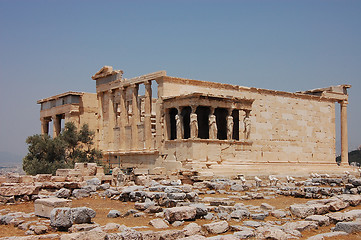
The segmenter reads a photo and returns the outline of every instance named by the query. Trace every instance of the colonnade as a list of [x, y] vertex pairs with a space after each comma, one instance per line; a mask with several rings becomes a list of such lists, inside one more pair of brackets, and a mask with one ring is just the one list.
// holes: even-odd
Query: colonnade
[[41, 124], [41, 134], [45, 134], [48, 135], [49, 133], [49, 123], [52, 122], [53, 124], [53, 138], [59, 136], [61, 132], [62, 120], [63, 118], [65, 121], [69, 121], [71, 117], [71, 113], [62, 113], [58, 114], [55, 114], [49, 117], [42, 117], [40, 118]]
[[53, 124], [53, 137], [58, 137], [61, 131], [61, 121], [64, 117], [63, 118], [64, 114], [57, 114], [50, 117], [44, 117], [40, 118], [41, 124], [41, 134], [49, 134], [49, 124], [52, 120]]
[[[144, 149], [149, 150], [153, 148], [152, 143], [151, 114], [152, 116], [152, 95], [151, 80], [148, 80], [141, 83], [145, 85], [144, 110], [143, 120], [141, 117], [141, 104], [138, 92], [140, 83], [133, 83], [108, 90], [104, 92], [98, 92], [98, 97], [99, 109], [103, 109], [100, 115], [99, 128], [101, 135], [100, 141], [102, 144], [107, 137], [108, 149], [113, 151], [144, 150]], [[108, 126], [104, 125], [104, 115], [107, 110], [104, 109], [103, 102], [106, 98], [105, 95], [107, 95], [108, 102]]]
[[187, 139], [189, 138], [194, 139], [199, 138], [203, 139], [236, 140], [246, 140], [250, 138], [251, 124], [250, 115], [251, 111], [247, 109], [221, 108], [206, 106], [200, 106], [193, 105], [189, 106], [182, 106], [166, 109], [168, 116], [168, 139], [172, 140], [177, 139]]

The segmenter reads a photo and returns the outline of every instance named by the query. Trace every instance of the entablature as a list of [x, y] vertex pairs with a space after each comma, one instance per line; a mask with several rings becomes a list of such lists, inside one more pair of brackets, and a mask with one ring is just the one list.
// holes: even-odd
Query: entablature
[[193, 93], [189, 94], [183, 95], [163, 98], [163, 103], [164, 108], [175, 108], [179, 107], [196, 105], [199, 106], [206, 106], [218, 108], [229, 108], [234, 109], [251, 110], [254, 99], [239, 98], [235, 97], [230, 97], [218, 95], [199, 93]]

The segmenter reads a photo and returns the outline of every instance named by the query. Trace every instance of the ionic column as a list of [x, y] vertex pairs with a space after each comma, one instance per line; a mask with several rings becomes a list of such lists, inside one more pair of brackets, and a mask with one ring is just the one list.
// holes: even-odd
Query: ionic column
[[138, 128], [137, 124], [138, 124], [140, 119], [140, 115], [138, 103], [138, 86], [139, 85], [135, 84], [131, 86], [132, 88], [132, 120], [131, 124], [132, 128], [132, 150], [137, 150], [138, 148]]
[[41, 124], [41, 134], [44, 135], [46, 134], [47, 136], [49, 132], [49, 121], [44, 118], [40, 118]]
[[115, 118], [116, 116], [114, 110], [114, 99], [113, 92], [114, 91], [110, 90], [108, 92], [108, 108], [109, 112], [108, 117], [108, 131], [109, 135], [108, 142], [108, 146], [109, 150], [114, 150], [114, 134]]
[[120, 90], [120, 148], [121, 150], [125, 150], [126, 146], [125, 142], [126, 140], [125, 128], [128, 123], [128, 114], [126, 106], [126, 88], [122, 87], [118, 90]]
[[152, 94], [151, 81], [146, 81], [145, 83], [144, 81], [145, 89], [145, 95], [144, 108], [145, 112], [144, 119], [144, 131], [145, 145], [145, 149], [149, 149], [148, 150], [152, 148], [152, 141], [151, 122], [152, 102]]
[[58, 136], [59, 136], [61, 129], [61, 117], [58, 115], [54, 115], [53, 117], [52, 115], [53, 125], [53, 138], [57, 137]]
[[346, 100], [340, 102], [341, 110], [341, 160], [343, 164], [347, 165], [348, 163], [348, 137], [347, 118], [347, 107], [348, 101]]

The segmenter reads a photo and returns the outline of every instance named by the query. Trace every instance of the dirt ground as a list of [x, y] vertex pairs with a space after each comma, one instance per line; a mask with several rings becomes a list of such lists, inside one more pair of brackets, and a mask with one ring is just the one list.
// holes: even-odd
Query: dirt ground
[[[149, 221], [154, 218], [151, 216], [137, 218], [130, 216], [123, 218], [107, 218], [108, 210], [115, 209], [123, 213], [130, 209], [134, 209], [134, 202], [122, 202], [114, 200], [106, 199], [100, 197], [90, 198], [90, 197], [72, 201], [72, 207], [79, 207], [84, 206], [89, 207], [96, 211], [96, 216], [93, 220], [93, 222], [103, 225], [113, 222], [114, 223], [123, 224], [129, 227], [136, 227], [142, 226], [142, 228], [136, 229], [140, 231], [147, 230], [159, 231], [159, 229], [155, 229], [149, 225]], [[274, 198], [269, 199], [243, 200], [236, 201], [249, 205], [259, 206], [263, 203], [267, 203], [279, 209], [287, 209], [290, 205], [298, 203], [305, 203], [311, 199], [296, 198], [281, 196], [277, 196]], [[29, 213], [34, 212], [34, 203], [30, 202], [25, 203], [21, 203], [9, 205], [1, 205], [0, 210], [5, 209], [12, 212], [22, 212]], [[10, 225], [1, 225], [0, 237], [11, 236], [25, 236], [25, 231], [19, 229]], [[321, 233], [330, 232], [330, 229], [336, 225], [332, 224], [329, 226], [321, 227], [316, 230], [302, 232], [303, 237], [300, 239], [306, 239], [311, 236]], [[334, 238], [327, 238], [330, 239], [352, 239], [361, 240], [361, 234], [351, 234], [346, 236]], [[269, 215], [264, 221], [281, 221]], [[199, 225], [211, 222], [207, 220], [195, 220]], [[343, 211], [349, 211], [355, 209], [361, 209], [361, 205], [356, 207], [349, 207]], [[243, 222], [229, 221], [229, 225], [241, 225]], [[185, 225], [175, 228], [170, 225], [170, 229], [182, 229]], [[43, 218], [33, 217], [33, 218], [27, 220], [34, 220], [45, 219]], [[49, 233], [56, 233], [56, 230], [50, 230]], [[280, 220], [284, 223], [287, 221]], [[216, 194], [211, 196], [216, 197]]]

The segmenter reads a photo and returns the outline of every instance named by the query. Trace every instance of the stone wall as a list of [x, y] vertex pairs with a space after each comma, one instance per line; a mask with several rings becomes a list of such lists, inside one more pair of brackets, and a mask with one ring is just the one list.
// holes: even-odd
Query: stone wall
[[[335, 163], [335, 104], [329, 99], [323, 99], [319, 97], [306, 95], [252, 88], [248, 88], [224, 84], [213, 83], [193, 80], [189, 80], [167, 77], [163, 77], [159, 82], [160, 92], [163, 97], [169, 97], [189, 94], [197, 92], [221, 96], [229, 96], [241, 98], [254, 99], [252, 106], [251, 117], [252, 126], [250, 139], [253, 143], [248, 147], [240, 147], [243, 145], [231, 145], [226, 148], [227, 143], [219, 144], [212, 142], [206, 141], [202, 143], [192, 144], [192, 150], [180, 150], [181, 146], [178, 147], [180, 153], [175, 154], [180, 156], [187, 151], [191, 151], [195, 154], [188, 154], [192, 160], [218, 162], [233, 164], [238, 164], [239, 162], [278, 163]], [[165, 147], [170, 155], [175, 151], [170, 140]], [[223, 148], [228, 149], [228, 153]]]
[[82, 96], [82, 100], [79, 105], [80, 115], [79, 122], [79, 126], [81, 126], [84, 124], [88, 124], [89, 128], [93, 130], [97, 128], [97, 120], [96, 116], [98, 115], [97, 102], [96, 94], [94, 93], [84, 93]]

